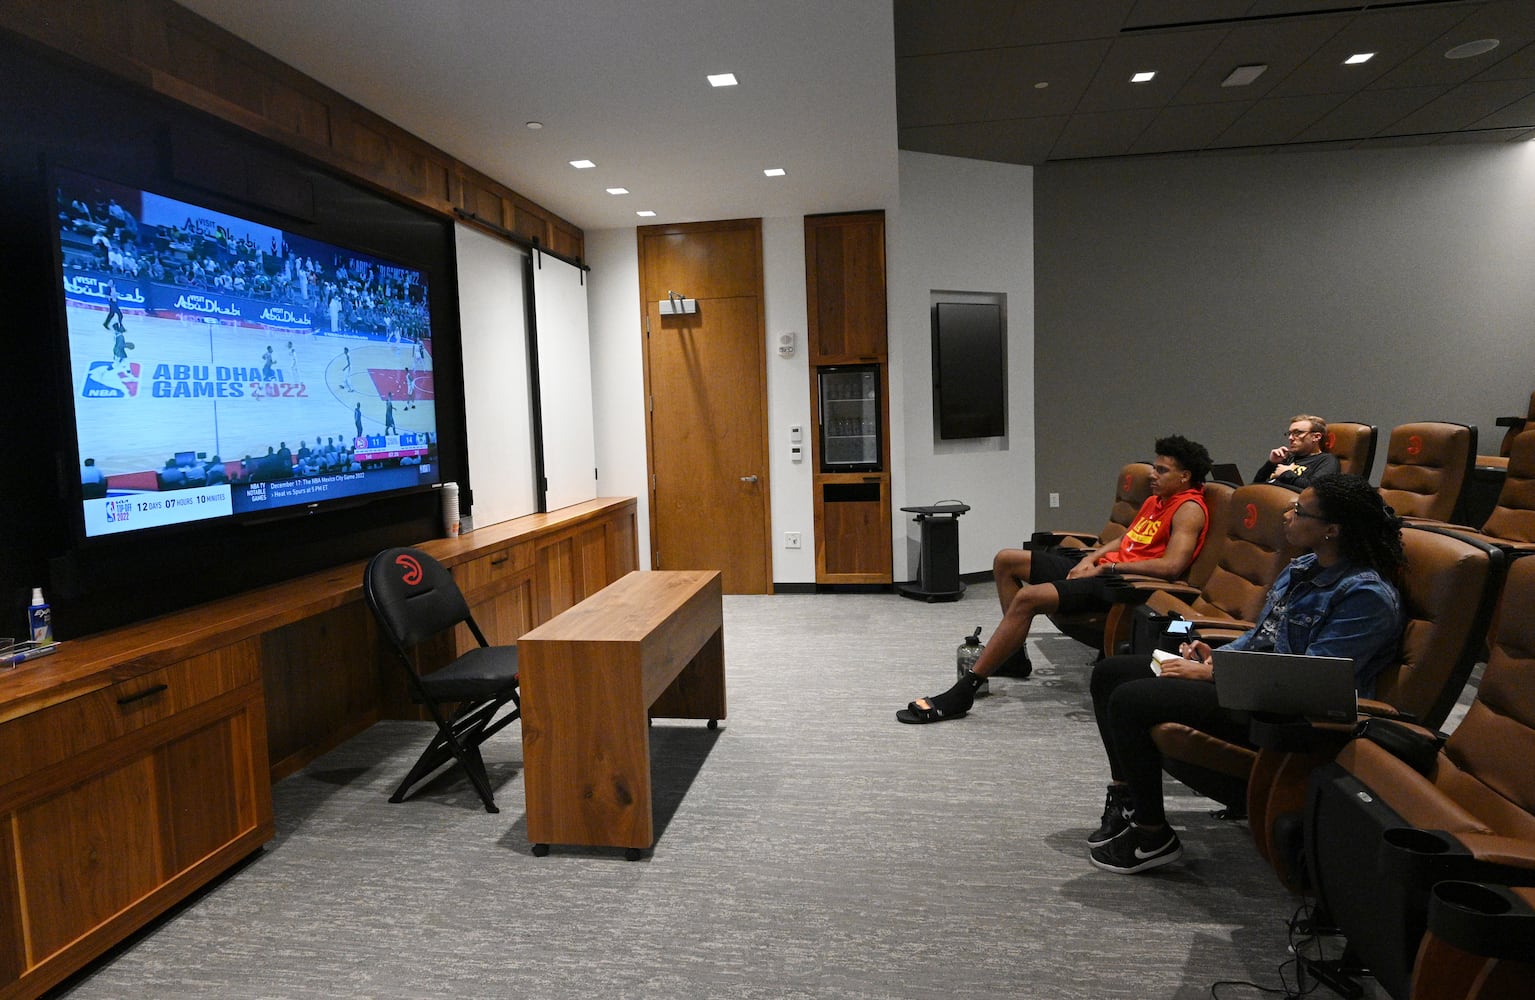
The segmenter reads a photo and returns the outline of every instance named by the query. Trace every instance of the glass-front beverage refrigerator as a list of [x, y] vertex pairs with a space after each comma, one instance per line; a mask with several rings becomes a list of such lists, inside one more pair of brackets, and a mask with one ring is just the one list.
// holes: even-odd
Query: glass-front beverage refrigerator
[[829, 366], [817, 368], [821, 472], [847, 472], [882, 471], [882, 434], [879, 365], [870, 364]]

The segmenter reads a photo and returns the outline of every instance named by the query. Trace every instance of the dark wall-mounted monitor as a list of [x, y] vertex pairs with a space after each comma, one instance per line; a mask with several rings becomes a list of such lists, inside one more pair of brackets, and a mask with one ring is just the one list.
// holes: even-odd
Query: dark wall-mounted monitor
[[935, 302], [932, 309], [934, 402], [937, 437], [944, 440], [995, 437], [1006, 435], [1006, 339], [1003, 308], [1000, 303], [964, 302]]
[[178, 198], [65, 170], [52, 172], [58, 286], [65, 322], [76, 463], [80, 471], [79, 527], [86, 540], [221, 519], [246, 520], [301, 513], [387, 494], [427, 489], [440, 482], [430, 289], [425, 271]]

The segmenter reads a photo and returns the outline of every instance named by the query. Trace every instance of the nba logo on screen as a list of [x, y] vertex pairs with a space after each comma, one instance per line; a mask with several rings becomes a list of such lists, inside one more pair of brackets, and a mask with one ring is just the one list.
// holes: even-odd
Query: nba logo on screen
[[128, 519], [131, 508], [131, 501], [125, 500], [110, 501], [105, 505], [106, 519], [109, 523], [117, 523], [124, 522]]
[[135, 362], [129, 362], [124, 370], [118, 370], [112, 361], [94, 361], [87, 372], [81, 391], [82, 398], [120, 398], [136, 396], [141, 366]]

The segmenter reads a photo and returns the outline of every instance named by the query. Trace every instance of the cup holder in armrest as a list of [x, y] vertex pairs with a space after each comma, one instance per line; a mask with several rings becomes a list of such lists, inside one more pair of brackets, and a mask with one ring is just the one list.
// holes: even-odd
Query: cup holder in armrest
[[1428, 887], [1441, 880], [1458, 877], [1475, 863], [1470, 851], [1446, 832], [1409, 827], [1388, 827], [1382, 832], [1381, 855], [1382, 874], [1421, 886], [1426, 893]]
[[1423, 855], [1435, 855], [1447, 853], [1456, 846], [1447, 835], [1439, 832], [1410, 827], [1395, 827], [1386, 829], [1382, 834], [1387, 846], [1406, 852]]
[[1527, 961], [1535, 951], [1535, 912], [1525, 899], [1502, 886], [1446, 879], [1433, 886], [1428, 905], [1428, 927], [1432, 933], [1455, 946], [1478, 955]]

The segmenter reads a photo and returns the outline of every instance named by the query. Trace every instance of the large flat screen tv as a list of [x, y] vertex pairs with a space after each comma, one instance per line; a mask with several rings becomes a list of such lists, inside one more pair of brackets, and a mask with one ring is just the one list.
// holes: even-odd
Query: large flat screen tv
[[201, 521], [278, 517], [404, 491], [428, 489], [440, 481], [429, 292], [424, 271], [200, 205], [64, 170], [51, 175], [56, 201], [56, 256], [67, 338], [82, 531], [86, 539], [163, 529]]

